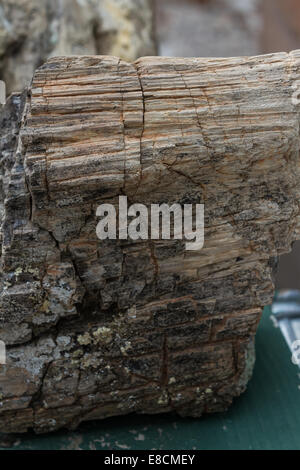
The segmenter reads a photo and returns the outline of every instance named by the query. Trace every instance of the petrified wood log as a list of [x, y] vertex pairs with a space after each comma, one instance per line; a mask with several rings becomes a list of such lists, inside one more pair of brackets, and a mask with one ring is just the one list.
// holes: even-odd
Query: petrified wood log
[[[294, 86], [300, 76], [300, 51], [256, 57], [225, 59], [188, 59], [144, 58], [131, 65], [113, 57], [93, 56], [54, 58], [36, 71], [30, 91], [11, 97], [1, 116], [1, 205], [2, 209], [1, 304], [0, 339], [7, 344], [7, 362], [0, 370], [0, 430], [6, 432], [25, 431], [29, 428], [42, 432], [65, 427], [73, 428], [82, 421], [132, 412], [149, 413], [175, 411], [181, 415], [195, 416], [224, 409], [244, 390], [251, 375], [254, 359], [254, 336], [263, 306], [270, 303], [273, 293], [272, 271], [274, 258], [290, 249], [292, 241], [299, 237], [299, 115]], [[184, 240], [99, 240], [96, 235], [96, 208], [103, 202], [118, 205], [119, 195], [127, 195], [129, 203], [205, 203], [205, 244], [201, 251], [186, 251]]]

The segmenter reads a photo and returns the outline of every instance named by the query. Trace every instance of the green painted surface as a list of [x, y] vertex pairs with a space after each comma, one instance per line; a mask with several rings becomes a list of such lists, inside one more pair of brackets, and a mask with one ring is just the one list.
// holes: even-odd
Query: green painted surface
[[14, 445], [13, 449], [97, 449], [116, 450], [129, 449], [186, 450], [201, 449], [300, 449], [300, 369], [291, 363], [291, 355], [278, 328], [275, 328], [270, 317], [270, 309], [266, 308], [257, 334], [256, 347], [257, 358], [253, 377], [246, 392], [235, 401], [228, 412], [209, 416], [199, 419], [182, 419], [169, 415], [161, 416], [130, 416], [83, 424], [77, 432], [60, 433], [38, 436], [30, 435], [22, 436]]

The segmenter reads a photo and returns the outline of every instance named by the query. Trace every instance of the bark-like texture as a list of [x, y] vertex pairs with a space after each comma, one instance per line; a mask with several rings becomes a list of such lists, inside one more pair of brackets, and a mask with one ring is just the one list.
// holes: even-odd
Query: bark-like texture
[[156, 55], [156, 49], [153, 32], [153, 11], [152, 0], [17, 0], [1, 0], [0, 7], [0, 78], [6, 82], [8, 93], [21, 90], [30, 83], [34, 70], [41, 65], [51, 56], [81, 54], [107, 54], [116, 55], [126, 60], [133, 60], [145, 55]]
[[[299, 108], [292, 102], [293, 85], [300, 72], [300, 51], [249, 58], [217, 59], [188, 59], [144, 58], [131, 65], [114, 57], [90, 57], [53, 58], [36, 72], [28, 95], [13, 95], [2, 115], [1, 166], [2, 241], [0, 302], [1, 314], [0, 337], [8, 346], [8, 360], [0, 375], [0, 430], [5, 432], [24, 431], [30, 427], [39, 432], [76, 426], [80, 421], [133, 412], [148, 413], [175, 411], [182, 415], [199, 416], [203, 413], [224, 410], [245, 388], [251, 374], [254, 360], [254, 338], [262, 307], [270, 303], [273, 295], [272, 268], [274, 257], [289, 250], [292, 242], [299, 236]], [[99, 241], [96, 236], [96, 207], [105, 201], [117, 204], [119, 195], [127, 195], [130, 203], [205, 203], [205, 245], [201, 251], [185, 251], [184, 241]]]

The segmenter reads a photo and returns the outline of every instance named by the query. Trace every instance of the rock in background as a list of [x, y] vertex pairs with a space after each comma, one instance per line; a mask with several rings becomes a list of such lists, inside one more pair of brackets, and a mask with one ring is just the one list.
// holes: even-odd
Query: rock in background
[[8, 93], [20, 90], [29, 83], [35, 69], [42, 64], [51, 56], [80, 54], [115, 55], [127, 60], [132, 60], [145, 55], [155, 55], [156, 51], [153, 35], [153, 13], [151, 0], [19, 0], [17, 6], [14, 0], [2, 0], [0, 6], [0, 78], [6, 82]]
[[242, 55], [254, 55], [260, 53], [261, 30], [263, 25], [260, 10], [261, 0], [166, 0], [162, 1], [156, 0], [157, 37], [159, 46], [159, 54], [164, 56], [201, 57], [226, 57]]
[[263, 52], [268, 53], [277, 50], [291, 50], [299, 47], [300, 41], [300, 24], [299, 20], [300, 10], [300, 4], [298, 0], [263, 0], [264, 27], [262, 40]]

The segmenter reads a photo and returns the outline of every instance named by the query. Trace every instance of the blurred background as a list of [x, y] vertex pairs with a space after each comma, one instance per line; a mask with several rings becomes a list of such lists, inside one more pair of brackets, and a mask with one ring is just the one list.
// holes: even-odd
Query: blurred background
[[[294, 0], [41, 0], [0, 0], [0, 80], [5, 81], [8, 93], [21, 90], [30, 80], [35, 69], [53, 55], [88, 54], [110, 54], [132, 61], [141, 56], [150, 55], [179, 56], [222, 56], [251, 55], [300, 49], [300, 0]], [[300, 242], [294, 244], [292, 253], [281, 257], [275, 287], [300, 289]]]

